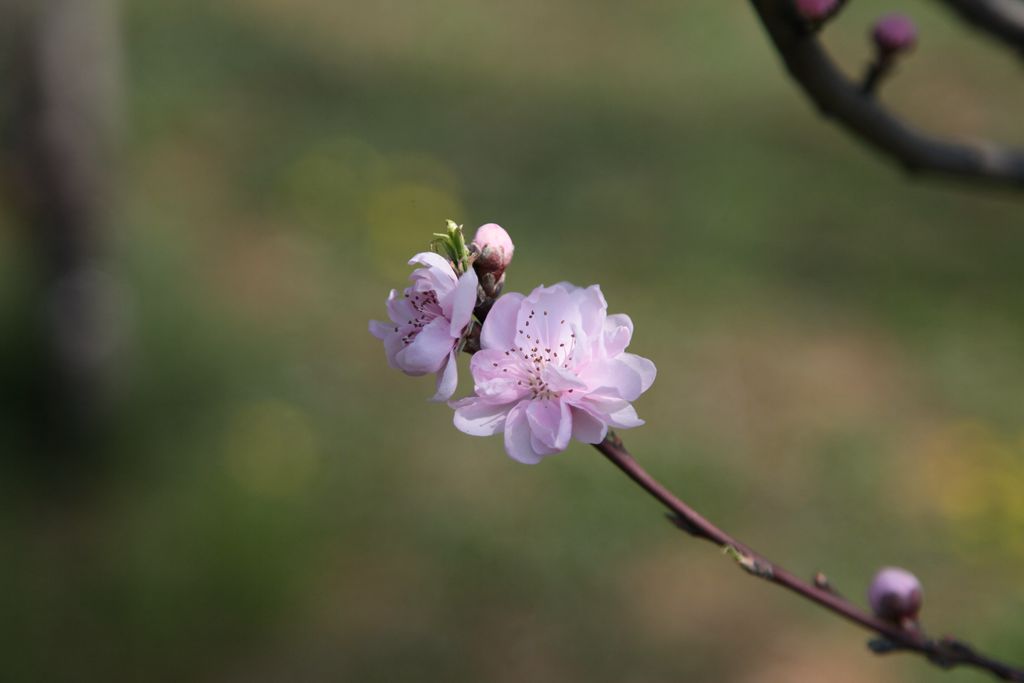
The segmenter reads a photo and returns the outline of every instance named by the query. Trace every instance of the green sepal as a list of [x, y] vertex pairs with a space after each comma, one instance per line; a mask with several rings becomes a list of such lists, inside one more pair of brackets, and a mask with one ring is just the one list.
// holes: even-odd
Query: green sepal
[[430, 249], [446, 258], [452, 263], [456, 273], [460, 275], [468, 270], [471, 265], [470, 254], [463, 233], [462, 226], [449, 219], [446, 222], [446, 233], [433, 233], [434, 237], [430, 244]]

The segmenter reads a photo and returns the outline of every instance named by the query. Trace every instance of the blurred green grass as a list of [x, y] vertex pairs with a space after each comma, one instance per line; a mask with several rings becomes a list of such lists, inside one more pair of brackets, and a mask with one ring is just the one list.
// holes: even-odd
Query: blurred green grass
[[[448, 408], [426, 403], [430, 385], [390, 371], [365, 322], [381, 315], [387, 290], [405, 281], [405, 261], [448, 216], [471, 226], [500, 221], [517, 240], [510, 289], [563, 280], [601, 283], [613, 311], [628, 311], [637, 325], [633, 349], [658, 363], [659, 379], [637, 408], [649, 424], [624, 436], [649, 469], [708, 515], [797, 572], [827, 571], [839, 588], [856, 597], [880, 563], [910, 566], [925, 582], [927, 623], [939, 633], [952, 629], [1010, 659], [1024, 650], [1021, 507], [1024, 340], [1021, 199], [1010, 194], [905, 177], [827, 123], [794, 91], [746, 5], [714, 2], [384, 3], [258, 0], [233, 5], [149, 0], [124, 4], [128, 121], [111, 270], [129, 287], [134, 337], [115, 429], [86, 491], [68, 500], [44, 494], [28, 475], [5, 461], [0, 490], [9, 512], [0, 519], [1, 652], [11, 680], [73, 681], [164, 680], [539, 681], [818, 680], [824, 667], [840, 681], [948, 680], [919, 661], [869, 657], [861, 633], [737, 573], [712, 550], [674, 534], [655, 505], [580, 444], [534, 469], [508, 461], [498, 440], [471, 439], [452, 430]], [[1017, 62], [956, 27], [930, 3], [905, 2], [922, 24], [921, 47], [882, 95], [907, 115], [947, 134], [1021, 140]], [[26, 347], [17, 332], [31, 310], [28, 238], [6, 210], [0, 216], [0, 313], [4, 367], [18, 367]], [[864, 58], [864, 27], [886, 3], [857, 2], [826, 37], [852, 72]], [[33, 457], [27, 427], [9, 415], [0, 422], [4, 449]]]

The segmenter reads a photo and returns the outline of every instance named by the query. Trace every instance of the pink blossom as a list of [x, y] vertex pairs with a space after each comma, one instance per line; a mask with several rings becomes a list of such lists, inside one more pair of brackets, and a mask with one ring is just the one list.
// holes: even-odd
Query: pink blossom
[[513, 459], [531, 464], [566, 449], [571, 438], [587, 443], [600, 443], [610, 427], [627, 428], [644, 424], [630, 404], [651, 386], [657, 372], [652, 361], [624, 351], [631, 339], [633, 326], [628, 315], [607, 315], [607, 304], [597, 284], [584, 289], [563, 282], [551, 287], [538, 287], [528, 296], [512, 293], [499, 297], [487, 317], [481, 333], [481, 349], [472, 357], [471, 366], [476, 395], [453, 403], [455, 427], [468, 434], [485, 436], [503, 432], [506, 451]]
[[389, 365], [413, 376], [437, 372], [437, 391], [431, 400], [444, 401], [451, 397], [457, 385], [456, 349], [471, 320], [477, 297], [478, 277], [471, 268], [459, 277], [449, 261], [436, 253], [425, 252], [415, 255], [408, 264], [425, 266], [414, 271], [410, 276], [412, 283], [400, 297], [393, 289], [386, 301], [390, 323], [371, 321], [369, 328], [372, 334], [383, 341]]

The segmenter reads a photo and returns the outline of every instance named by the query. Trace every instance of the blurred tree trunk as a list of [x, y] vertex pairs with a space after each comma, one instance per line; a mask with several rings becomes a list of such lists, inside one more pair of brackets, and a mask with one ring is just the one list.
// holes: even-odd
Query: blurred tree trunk
[[0, 17], [3, 58], [7, 81], [5, 156], [11, 204], [28, 232], [28, 243], [34, 248], [39, 279], [26, 323], [35, 330], [29, 356], [34, 356], [21, 376], [28, 381], [20, 398], [35, 446], [63, 458], [81, 456], [100, 423], [119, 340], [117, 289], [102, 267], [113, 180], [114, 141], [118, 127], [119, 55], [115, 0], [0, 0]]

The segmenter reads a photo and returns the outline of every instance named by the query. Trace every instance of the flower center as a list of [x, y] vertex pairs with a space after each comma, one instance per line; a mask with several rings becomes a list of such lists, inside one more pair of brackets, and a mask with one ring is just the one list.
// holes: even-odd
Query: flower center
[[[425, 326], [443, 313], [437, 299], [435, 291], [431, 290], [424, 292], [420, 292], [407, 289], [404, 294], [405, 298], [409, 300], [414, 312], [414, 317], [406, 321], [402, 341], [405, 346], [411, 344], [416, 337]], [[400, 327], [395, 327], [395, 333], [400, 331]]]
[[[519, 358], [525, 377], [517, 383], [530, 389], [532, 399], [552, 399], [560, 397], [563, 392], [559, 390], [553, 390], [543, 376], [545, 367], [549, 364], [565, 369], [569, 368], [575, 347], [576, 333], [570, 333], [567, 338], [564, 332], [565, 320], [560, 321], [558, 327], [553, 330], [549, 328], [546, 334], [537, 334], [536, 309], [531, 309], [522, 329], [517, 330], [516, 345], [508, 354], [515, 353]], [[542, 324], [546, 327], [548, 311], [542, 310]], [[559, 341], [556, 346], [543, 346], [563, 339], [567, 341]], [[531, 332], [531, 322], [535, 323]], [[572, 388], [565, 393], [572, 393]]]

